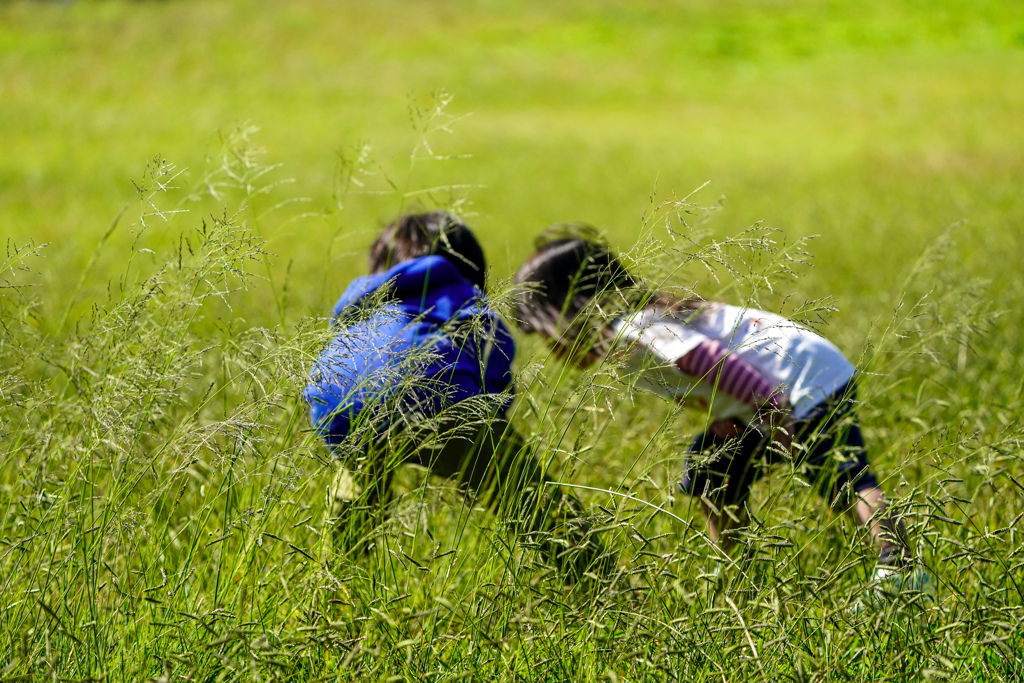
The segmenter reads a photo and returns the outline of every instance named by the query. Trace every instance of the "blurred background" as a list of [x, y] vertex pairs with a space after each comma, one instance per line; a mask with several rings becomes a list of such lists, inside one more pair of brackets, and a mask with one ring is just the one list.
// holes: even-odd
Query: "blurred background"
[[[11, 241], [49, 243], [43, 275], [50, 296], [63, 297], [124, 205], [130, 205], [147, 162], [160, 155], [182, 172], [164, 208], [191, 208], [190, 225], [218, 210], [218, 202], [182, 207], [183, 199], [221, 159], [225, 139], [248, 125], [259, 129], [247, 138], [265, 152], [258, 163], [278, 166], [261, 180], [290, 181], [255, 199], [251, 219], [273, 255], [267, 274], [277, 288], [289, 277], [288, 310], [271, 314], [256, 289], [242, 305], [253, 323], [280, 322], [282, 316], [323, 314], [352, 276], [364, 273], [364, 251], [375, 231], [405, 208], [454, 207], [477, 229], [500, 278], [511, 275], [536, 232], [555, 221], [582, 220], [606, 230], [616, 245], [628, 250], [644, 232], [644, 218], [659, 201], [696, 194], [690, 200], [706, 206], [725, 198], [710, 230], [733, 235], [759, 220], [780, 231], [781, 240], [811, 235], [814, 272], [801, 285], [808, 297], [835, 296], [841, 307], [885, 312], [906, 277], [906, 265], [951, 224], [966, 221], [955, 233], [957, 261], [1001, 287], [1016, 277], [1024, 215], [1024, 5], [994, 1], [855, 0], [848, 2], [757, 0], [478, 2], [428, 0], [252, 2], [7, 2], [0, 5], [0, 228]], [[122, 260], [134, 236], [126, 218], [113, 233], [89, 279], [100, 293], [106, 286], [105, 269]], [[367, 150], [362, 187], [346, 182], [346, 163]], [[441, 117], [429, 113], [450, 99]]]

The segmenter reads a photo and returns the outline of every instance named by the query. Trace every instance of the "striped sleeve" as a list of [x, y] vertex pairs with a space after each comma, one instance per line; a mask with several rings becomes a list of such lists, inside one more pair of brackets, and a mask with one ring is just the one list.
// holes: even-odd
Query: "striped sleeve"
[[676, 361], [677, 368], [684, 373], [699, 378], [703, 381], [717, 386], [720, 390], [752, 407], [756, 410], [767, 402], [777, 407], [782, 403], [783, 398], [770, 383], [751, 366], [713, 340], [707, 339], [696, 347], [680, 357]]

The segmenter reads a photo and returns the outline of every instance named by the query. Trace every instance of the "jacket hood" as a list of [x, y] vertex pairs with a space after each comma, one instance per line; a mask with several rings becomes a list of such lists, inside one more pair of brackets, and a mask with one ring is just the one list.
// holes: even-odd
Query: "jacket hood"
[[482, 297], [483, 292], [458, 271], [454, 265], [443, 256], [431, 255], [405, 261], [396, 265], [383, 273], [359, 277], [351, 283], [333, 308], [332, 319], [338, 317], [345, 309], [356, 305], [382, 288], [387, 286], [393, 298], [399, 300], [434, 301], [442, 299], [450, 310], [438, 312], [442, 315], [449, 315]]

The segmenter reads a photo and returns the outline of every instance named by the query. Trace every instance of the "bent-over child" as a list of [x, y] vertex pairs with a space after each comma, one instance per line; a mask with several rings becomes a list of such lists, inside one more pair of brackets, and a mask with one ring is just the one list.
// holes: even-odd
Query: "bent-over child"
[[455, 478], [462, 490], [509, 520], [513, 529], [533, 534], [557, 566], [576, 579], [598, 562], [608, 562], [599, 543], [590, 537], [581, 503], [555, 486], [547, 486], [543, 467], [508, 422], [507, 411], [514, 397], [511, 364], [516, 350], [508, 330], [483, 297], [486, 265], [482, 249], [469, 229], [455, 218], [443, 212], [405, 215], [385, 229], [369, 250], [370, 274], [352, 281], [334, 308], [330, 323], [336, 334], [314, 365], [304, 396], [309, 405], [313, 424], [342, 463], [327, 500], [335, 553], [369, 545], [371, 534], [389, 500], [393, 469], [403, 463], [420, 464], [436, 475]]
[[620, 360], [622, 369], [636, 385], [705, 413], [706, 427], [686, 453], [680, 489], [701, 499], [711, 539], [727, 550], [732, 544], [729, 529], [747, 524], [746, 504], [752, 484], [772, 465], [793, 457], [830, 501], [838, 499], [858, 525], [866, 526], [880, 554], [875, 578], [902, 581], [901, 571], [913, 566], [902, 523], [887, 515], [885, 496], [868, 464], [864, 440], [853, 411], [856, 400], [856, 369], [830, 341], [807, 328], [778, 315], [754, 309], [694, 299], [676, 300], [643, 286], [585, 226], [561, 226], [542, 235], [534, 252], [517, 272], [516, 282], [524, 288], [518, 296], [517, 317], [523, 331], [543, 334], [557, 355], [587, 366], [610, 353]]

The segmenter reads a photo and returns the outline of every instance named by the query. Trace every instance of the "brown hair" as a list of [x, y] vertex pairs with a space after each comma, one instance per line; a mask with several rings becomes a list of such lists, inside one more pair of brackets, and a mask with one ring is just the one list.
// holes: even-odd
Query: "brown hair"
[[382, 273], [401, 262], [428, 255], [440, 255], [449, 260], [463, 276], [482, 290], [485, 283], [486, 263], [483, 251], [470, 229], [455, 217], [443, 211], [435, 211], [430, 213], [406, 214], [386, 227], [370, 247], [369, 266], [371, 275]]

